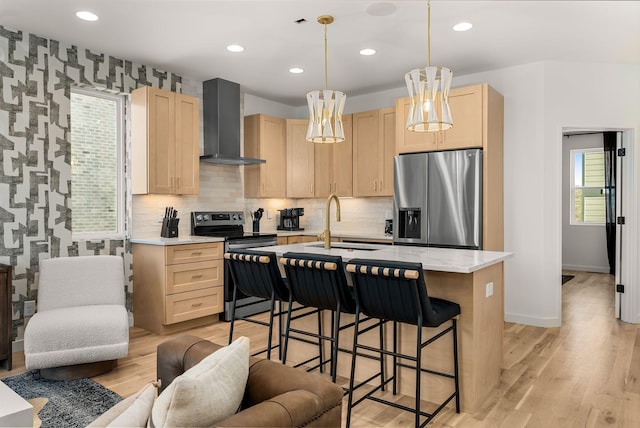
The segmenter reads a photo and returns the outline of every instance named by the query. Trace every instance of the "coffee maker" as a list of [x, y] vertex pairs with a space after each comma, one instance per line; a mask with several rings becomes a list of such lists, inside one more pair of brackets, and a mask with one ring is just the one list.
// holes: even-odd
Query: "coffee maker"
[[304, 215], [304, 208], [287, 208], [279, 211], [280, 215], [279, 225], [277, 226], [277, 230], [282, 230], [295, 231], [304, 230], [304, 228], [301, 228], [299, 223], [300, 217]]

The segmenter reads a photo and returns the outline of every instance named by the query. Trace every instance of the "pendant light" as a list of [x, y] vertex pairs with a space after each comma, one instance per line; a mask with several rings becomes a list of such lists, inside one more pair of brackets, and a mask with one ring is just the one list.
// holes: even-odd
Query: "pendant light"
[[333, 16], [324, 15], [317, 18], [317, 22], [324, 25], [324, 69], [325, 83], [324, 90], [318, 90], [307, 93], [307, 97], [309, 112], [309, 121], [306, 140], [315, 143], [336, 143], [344, 141], [344, 130], [342, 122], [342, 114], [346, 97], [343, 92], [331, 90], [327, 89], [327, 25], [331, 24], [334, 20]]
[[412, 70], [405, 75], [405, 79], [410, 98], [410, 103], [406, 126], [409, 131], [418, 132], [430, 132], [443, 131], [452, 127], [453, 123], [449, 106], [448, 99], [452, 76], [452, 71], [448, 68], [430, 65], [430, 19], [431, 15], [430, 6], [430, 0], [428, 0], [428, 44], [427, 67]]

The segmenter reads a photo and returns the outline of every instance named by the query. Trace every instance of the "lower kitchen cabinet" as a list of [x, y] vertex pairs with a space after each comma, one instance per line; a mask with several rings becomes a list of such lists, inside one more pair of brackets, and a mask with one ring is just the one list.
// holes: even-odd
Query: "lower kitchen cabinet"
[[223, 242], [209, 243], [167, 245], [133, 244], [133, 312], [135, 325], [158, 334], [166, 334], [210, 323], [218, 320], [218, 314], [222, 312], [224, 307], [223, 285], [224, 281]]

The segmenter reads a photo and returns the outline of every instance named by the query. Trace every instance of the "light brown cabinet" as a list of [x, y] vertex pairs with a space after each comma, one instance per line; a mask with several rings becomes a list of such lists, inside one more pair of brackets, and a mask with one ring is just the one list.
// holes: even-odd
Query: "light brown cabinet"
[[210, 323], [218, 320], [218, 314], [224, 310], [223, 284], [224, 280], [223, 243], [208, 243], [169, 245], [165, 246], [135, 243], [133, 247], [133, 309], [135, 325], [158, 334], [166, 334]]
[[244, 156], [248, 157], [264, 159], [267, 163], [244, 166], [244, 182], [245, 197], [265, 197], [282, 198], [286, 197], [286, 164], [287, 160], [286, 151], [286, 119], [260, 114], [244, 117]]
[[395, 141], [396, 117], [395, 108], [392, 107], [353, 114], [353, 197], [370, 196], [393, 196], [393, 158], [395, 150]]
[[396, 100], [396, 153], [408, 153], [483, 147], [483, 113], [486, 98], [490, 88], [485, 84], [452, 89], [449, 98], [449, 103], [454, 125], [449, 130], [440, 132], [412, 132], [405, 128], [410, 101], [409, 97]]
[[341, 197], [349, 196], [353, 196], [353, 150], [352, 127], [352, 114], [342, 116], [342, 121], [344, 130], [345, 138], [343, 142], [332, 144], [314, 144], [315, 148], [315, 166], [314, 171], [315, 197], [326, 197], [331, 194], [335, 194]]
[[137, 194], [199, 194], [199, 156], [200, 152], [199, 139], [200, 132], [199, 99], [176, 93], [146, 86], [131, 92], [132, 123], [132, 193]]
[[306, 141], [306, 136], [308, 124], [308, 120], [304, 119], [286, 119], [286, 126], [287, 184], [287, 197], [294, 198], [310, 198], [315, 196], [315, 186], [314, 179], [315, 159], [314, 157], [316, 144]]
[[287, 119], [287, 197], [294, 198], [302, 198], [325, 197], [332, 193], [342, 196], [352, 196], [353, 181], [352, 126], [352, 115], [343, 115], [343, 124], [345, 135], [345, 141], [333, 144], [317, 144], [306, 141], [306, 135], [308, 120], [304, 119]]

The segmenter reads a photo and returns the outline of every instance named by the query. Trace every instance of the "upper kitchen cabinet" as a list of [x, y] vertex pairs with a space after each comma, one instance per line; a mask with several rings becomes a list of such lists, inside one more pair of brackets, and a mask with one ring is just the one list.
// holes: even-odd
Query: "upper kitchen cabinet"
[[286, 197], [286, 120], [262, 114], [258, 114], [244, 117], [244, 157], [264, 159], [266, 163], [244, 166], [245, 185], [245, 197], [263, 197], [282, 198]]
[[137, 194], [199, 194], [199, 136], [200, 132], [199, 99], [176, 93], [146, 86], [135, 90], [131, 93], [132, 119], [132, 193]]
[[396, 100], [397, 121], [396, 126], [396, 153], [408, 153], [466, 148], [485, 148], [487, 141], [487, 128], [492, 116], [503, 114], [501, 106], [499, 111], [491, 111], [496, 108], [495, 98], [500, 98], [500, 107], [502, 103], [502, 96], [486, 84], [451, 89], [449, 97], [449, 103], [453, 121], [453, 127], [446, 131], [433, 133], [427, 132], [413, 132], [406, 129], [406, 122], [410, 101], [409, 97]]
[[287, 184], [287, 197], [292, 198], [310, 198], [315, 196], [314, 175], [314, 147], [316, 144], [306, 141], [306, 136], [308, 124], [308, 120], [304, 119], [287, 119], [286, 124]]
[[329, 144], [312, 144], [315, 148], [315, 164], [314, 171], [315, 197], [326, 197], [332, 194], [342, 197], [348, 197], [353, 196], [353, 150], [352, 127], [352, 114], [342, 115], [342, 120], [345, 138], [344, 142]]
[[370, 196], [393, 196], [393, 159], [395, 151], [396, 123], [395, 107], [381, 109], [353, 114], [353, 197]]

